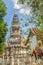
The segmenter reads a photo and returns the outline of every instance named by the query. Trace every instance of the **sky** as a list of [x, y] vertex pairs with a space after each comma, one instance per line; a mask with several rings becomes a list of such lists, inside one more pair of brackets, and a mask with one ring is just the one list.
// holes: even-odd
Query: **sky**
[[[13, 15], [16, 13], [17, 14], [21, 24], [19, 25], [21, 26], [23, 31], [26, 32], [28, 29], [36, 27], [35, 26], [35, 25], [33, 21], [31, 21], [32, 14], [29, 12], [31, 11], [30, 7], [29, 7], [22, 5], [18, 4], [17, 1], [19, 0], [3, 0], [5, 3], [7, 7], [7, 11], [6, 9], [7, 13], [7, 14], [4, 18], [5, 22], [9, 23], [8, 24], [8, 32], [6, 38], [7, 41], [10, 34], [10, 31], [11, 23], [13, 19]], [[25, 27], [24, 28], [25, 23], [26, 21], [28, 23], [29, 21], [29, 26]], [[28, 37], [26, 36], [28, 35], [24, 35], [24, 38]], [[34, 47], [34, 45], [31, 46]]]
[[8, 37], [10, 33], [11, 21], [12, 23], [14, 13], [16, 13], [18, 16], [21, 24], [22, 30], [26, 32], [27, 30], [27, 29], [31, 28], [35, 26], [36, 25], [31, 22], [31, 24], [30, 22], [28, 27], [22, 27], [24, 26], [24, 22], [29, 22], [28, 19], [30, 20], [31, 15], [30, 11], [31, 9], [26, 6], [25, 6], [21, 4], [21, 5], [17, 3], [19, 1], [17, 0], [3, 0], [5, 3], [7, 7], [7, 14], [4, 19], [8, 24], [8, 29], [9, 29], [6, 37], [8, 40]]

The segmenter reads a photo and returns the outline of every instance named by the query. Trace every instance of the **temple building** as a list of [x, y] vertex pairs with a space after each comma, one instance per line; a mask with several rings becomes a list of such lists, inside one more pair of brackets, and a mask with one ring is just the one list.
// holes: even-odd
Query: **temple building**
[[[37, 28], [32, 28], [29, 35], [28, 34], [27, 43], [29, 42], [31, 47], [32, 53], [34, 49], [35, 51], [37, 48], [37, 51], [38, 49], [37, 53], [38, 51], [43, 53], [43, 32]], [[38, 50], [39, 48], [41, 51]], [[32, 50], [32, 48], [33, 48], [33, 49]]]
[[[42, 33], [39, 29], [35, 28], [32, 28], [29, 35], [28, 36], [26, 40], [24, 38], [22, 34], [22, 30], [20, 24], [19, 18], [18, 18], [17, 14], [14, 14], [13, 19], [10, 30], [10, 36], [8, 37], [7, 46], [5, 49], [5, 52], [1, 58], [0, 56], [0, 59], [3, 59], [0, 61], [0, 65], [32, 65], [32, 62], [36, 62], [34, 60], [36, 59], [30, 55], [32, 54], [33, 50], [39, 51], [40, 53], [39, 49], [39, 47], [43, 54], [43, 31]], [[38, 48], [38, 49], [37, 50], [37, 48]]]
[[28, 56], [29, 45], [27, 46], [24, 45], [24, 38], [21, 32], [22, 32], [22, 30], [20, 26], [19, 18], [18, 18], [17, 14], [14, 14], [13, 19], [13, 20], [10, 30], [10, 35], [8, 41], [8, 45], [6, 49], [5, 50], [4, 60], [5, 58], [4, 63], [3, 65], [28, 65], [29, 59], [28, 61], [29, 57], [28, 58], [29, 54]]

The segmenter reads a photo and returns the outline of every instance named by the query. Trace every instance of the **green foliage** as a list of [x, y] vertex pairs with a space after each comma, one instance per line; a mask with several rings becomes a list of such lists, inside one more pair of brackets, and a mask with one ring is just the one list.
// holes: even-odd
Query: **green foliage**
[[4, 42], [2, 43], [0, 43], [0, 55], [4, 53], [4, 49], [6, 48], [6, 43]]
[[41, 23], [39, 27], [38, 25], [38, 29], [42, 30], [43, 32], [43, 23]]
[[[37, 19], [36, 19], [37, 21], [36, 22], [38, 22], [38, 23], [36, 23], [38, 25], [38, 28], [40, 28], [41, 30], [43, 30], [42, 26], [43, 26], [42, 22], [43, 23], [43, 0], [28, 0], [28, 2], [26, 2], [27, 0], [25, 1], [25, 0], [23, 1], [23, 3], [27, 3], [27, 5], [33, 8], [31, 9], [31, 12], [32, 12], [33, 16], [35, 15], [35, 17], [34, 18], [36, 18], [37, 17]], [[22, 0], [19, 0], [22, 3]], [[42, 25], [41, 25], [42, 24]], [[42, 29], [41, 28], [42, 28]]]
[[3, 42], [5, 39], [6, 34], [8, 30], [7, 27], [7, 23], [3, 22], [5, 21], [0, 21], [0, 42]]
[[26, 28], [29, 24], [27, 21], [25, 24]]
[[0, 2], [0, 19], [6, 15], [6, 6], [2, 0]]
[[2, 0], [0, 0], [0, 54], [3, 54], [4, 52], [5, 46], [6, 48], [6, 42], [5, 44], [6, 41], [6, 37], [5, 39], [6, 35], [7, 31], [8, 31], [7, 24], [4, 20], [4, 16], [6, 15], [6, 6]]
[[26, 0], [19, 0], [18, 2], [22, 4], [24, 4], [24, 1]]

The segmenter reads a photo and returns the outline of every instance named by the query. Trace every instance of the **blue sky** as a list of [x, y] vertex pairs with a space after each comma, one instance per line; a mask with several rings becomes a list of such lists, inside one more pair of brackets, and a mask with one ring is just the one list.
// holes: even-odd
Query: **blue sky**
[[[27, 6], [19, 5], [17, 4], [17, 0], [3, 0], [5, 3], [7, 7], [7, 14], [4, 19], [5, 19], [5, 20], [8, 24], [8, 28], [9, 30], [7, 35], [7, 39], [8, 38], [10, 31], [11, 24], [13, 17], [14, 13], [16, 12], [18, 16], [21, 23], [21, 26], [24, 25], [24, 22], [28, 22], [27, 18], [31, 19], [29, 18], [31, 17], [30, 12], [30, 8], [26, 7]], [[33, 23], [29, 23], [29, 26], [24, 28], [23, 26], [22, 29], [26, 32], [27, 29], [30, 28], [34, 27], [35, 25]]]

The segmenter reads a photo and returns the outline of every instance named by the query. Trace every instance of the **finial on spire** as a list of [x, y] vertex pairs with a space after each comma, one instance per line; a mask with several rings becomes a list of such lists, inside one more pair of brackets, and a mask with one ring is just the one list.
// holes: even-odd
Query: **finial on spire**
[[14, 13], [13, 18], [12, 25], [18, 24], [19, 23], [20, 24], [18, 16], [16, 13]]

